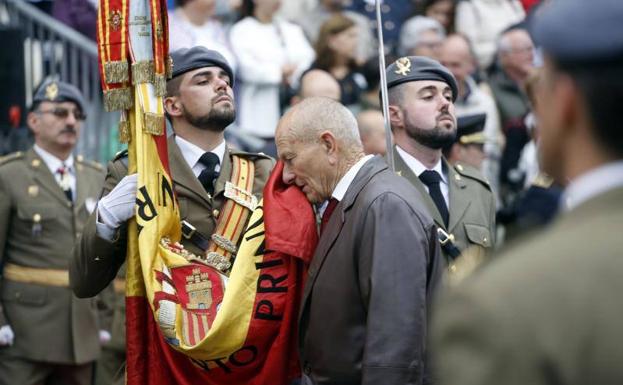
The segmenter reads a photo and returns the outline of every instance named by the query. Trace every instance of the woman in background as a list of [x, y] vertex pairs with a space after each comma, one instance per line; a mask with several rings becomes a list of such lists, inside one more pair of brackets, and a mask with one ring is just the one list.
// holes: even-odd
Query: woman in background
[[237, 75], [240, 82], [238, 117], [237, 121], [240, 130], [264, 139], [268, 142], [274, 141], [274, 132], [281, 113], [281, 95], [288, 94], [290, 90], [296, 88], [300, 76], [314, 59], [314, 53], [300, 27], [287, 21], [278, 19], [275, 15], [281, 4], [281, 0], [244, 0], [242, 8], [242, 19], [233, 26], [230, 33], [230, 42], [238, 61], [239, 71]]
[[311, 68], [321, 69], [328, 72], [337, 80], [340, 85], [342, 98], [341, 103], [347, 106], [352, 105], [358, 102], [361, 94], [366, 87], [365, 78], [358, 72], [358, 68], [361, 63], [357, 63], [357, 54], [358, 28], [353, 20], [341, 14], [337, 14], [333, 16], [322, 25], [320, 31], [315, 47], [316, 53], [316, 60]]

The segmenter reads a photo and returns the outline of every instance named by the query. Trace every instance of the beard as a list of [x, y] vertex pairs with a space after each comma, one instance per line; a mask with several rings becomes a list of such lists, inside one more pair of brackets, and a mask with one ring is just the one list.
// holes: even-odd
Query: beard
[[438, 125], [432, 129], [424, 129], [417, 127], [407, 130], [407, 134], [418, 143], [429, 148], [436, 149], [441, 149], [449, 146], [453, 144], [456, 138], [456, 129], [455, 127], [451, 130], [441, 127]]
[[216, 100], [226, 94], [222, 93], [217, 95], [212, 99], [210, 112], [206, 115], [200, 116], [193, 114], [186, 109], [183, 110], [184, 118], [192, 125], [198, 128], [216, 132], [221, 132], [225, 130], [225, 128], [235, 121], [236, 115], [235, 107], [233, 107], [233, 100], [231, 108], [230, 106], [215, 107], [215, 102]]

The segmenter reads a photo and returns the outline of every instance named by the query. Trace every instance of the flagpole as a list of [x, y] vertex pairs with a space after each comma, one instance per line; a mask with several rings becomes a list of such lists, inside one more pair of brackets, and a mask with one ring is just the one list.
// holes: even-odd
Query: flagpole
[[389, 115], [387, 88], [387, 82], [385, 68], [386, 68], [384, 46], [381, 10], [381, 0], [376, 0], [376, 12], [377, 34], [379, 45], [379, 63], [382, 109], [384, 117], [384, 121], [386, 134], [386, 145], [387, 149], [386, 156], [387, 162], [391, 170], [395, 171], [394, 155], [393, 151], [392, 136]]

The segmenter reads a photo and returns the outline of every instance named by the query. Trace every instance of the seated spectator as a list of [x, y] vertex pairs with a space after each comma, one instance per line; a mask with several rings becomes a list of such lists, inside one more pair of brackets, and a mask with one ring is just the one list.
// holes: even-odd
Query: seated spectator
[[366, 155], [371, 154], [384, 156], [387, 150], [386, 143], [386, 135], [384, 118], [382, 112], [378, 110], [365, 110], [356, 115], [359, 132], [363, 146], [364, 151]]
[[297, 22], [304, 30], [306, 35], [312, 44], [316, 44], [322, 24], [336, 14], [341, 14], [348, 17], [354, 21], [358, 29], [358, 33], [357, 54], [356, 59], [358, 64], [362, 64], [367, 59], [377, 54], [377, 43], [368, 19], [364, 16], [356, 12], [345, 10], [344, 6], [347, 0], [319, 0], [310, 12], [301, 15]]
[[477, 84], [471, 75], [477, 71], [477, 66], [470, 43], [464, 35], [454, 34], [447, 37], [442, 46], [440, 52], [441, 63], [451, 71], [457, 81], [458, 89], [458, 96], [455, 102], [455, 111], [458, 118], [464, 116], [482, 113], [486, 114], [486, 121], [483, 133], [486, 139], [484, 149], [486, 157], [482, 165], [481, 171], [489, 181], [494, 192], [499, 202], [499, 182], [500, 162], [504, 139], [501, 129], [499, 114], [489, 86], [485, 83]]
[[454, 29], [456, 0], [421, 0], [419, 3], [418, 9], [416, 10], [417, 14], [437, 20], [443, 27], [446, 33], [453, 33]]
[[443, 27], [437, 20], [423, 16], [415, 16], [404, 23], [401, 33], [400, 38], [399, 54], [402, 56], [424, 56], [438, 60], [440, 47], [445, 37], [445, 32]]
[[339, 84], [335, 79], [335, 78], [325, 71], [318, 69], [314, 69], [306, 72], [300, 79], [300, 84], [297, 95], [292, 98], [291, 105], [294, 105], [303, 100], [310, 97], [326, 97], [334, 100], [339, 101], [341, 97], [341, 93]]
[[[403, 0], [381, 0], [382, 24], [385, 52], [394, 54], [397, 50], [400, 32], [407, 15], [413, 14], [415, 7], [415, 1]], [[351, 10], [366, 17], [371, 25], [373, 25], [374, 35], [376, 38], [376, 23], [377, 25], [375, 0], [345, 0], [344, 2], [348, 4], [347, 9]]]
[[465, 0], [459, 2], [456, 7], [456, 15], [455, 28], [456, 32], [463, 34], [469, 38], [473, 45], [477, 61], [481, 69], [487, 68], [494, 61], [496, 49], [496, 40], [502, 31], [510, 26], [519, 22], [525, 18], [525, 12], [519, 0]]
[[215, 18], [215, 8], [216, 0], [177, 0], [178, 7], [169, 11], [169, 49], [172, 51], [182, 48], [191, 48], [195, 46], [202, 46], [220, 52], [225, 57], [235, 70], [236, 64], [235, 57], [230, 48], [228, 42], [225, 28], [221, 22]]
[[[376, 56], [367, 61], [360, 69], [360, 71], [365, 80], [366, 88], [361, 92], [358, 104], [349, 106], [349, 108], [354, 115], [357, 115], [359, 112], [370, 109], [381, 110], [380, 93], [380, 75], [379, 60]], [[392, 63], [395, 59], [392, 57], [386, 59], [386, 63]]]
[[366, 85], [363, 77], [358, 71], [356, 51], [358, 38], [358, 28], [353, 20], [341, 14], [337, 14], [333, 16], [322, 25], [318, 39], [315, 46], [316, 54], [316, 61], [312, 64], [311, 68], [321, 69], [328, 72], [339, 82], [341, 90], [341, 103], [346, 106], [354, 104], [358, 102], [360, 96]]
[[521, 189], [522, 176], [513, 171], [517, 166], [521, 151], [530, 138], [524, 122], [525, 117], [529, 111], [529, 104], [528, 99], [523, 91], [524, 83], [533, 68], [533, 43], [527, 31], [519, 27], [513, 27], [503, 32], [498, 39], [498, 46], [497, 61], [490, 71], [489, 76], [489, 82], [500, 114], [502, 127], [506, 143], [502, 153], [500, 165], [500, 181], [503, 198], [512, 198], [513, 193]]
[[274, 132], [281, 113], [281, 109], [289, 103], [291, 96], [291, 90], [296, 89], [298, 80], [303, 71], [309, 67], [314, 57], [313, 51], [299, 26], [274, 17], [280, 5], [279, 0], [244, 0], [242, 14], [243, 18], [232, 27], [230, 35], [231, 45], [238, 59], [239, 70], [238, 77], [240, 81], [239, 106], [237, 122], [240, 130], [270, 141], [274, 138]]

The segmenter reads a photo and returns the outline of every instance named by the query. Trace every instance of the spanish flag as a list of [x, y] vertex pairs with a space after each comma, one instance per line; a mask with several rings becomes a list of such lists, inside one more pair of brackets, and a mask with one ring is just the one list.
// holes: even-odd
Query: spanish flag
[[[225, 281], [215, 270], [200, 263], [170, 259], [170, 250], [158, 229], [148, 233], [147, 224], [139, 224], [138, 247], [135, 263], [129, 264], [127, 279], [127, 383], [156, 385], [173, 384], [247, 384], [287, 385], [299, 375], [297, 318], [305, 276], [305, 267], [312, 257], [317, 241], [315, 219], [310, 206], [303, 194], [296, 187], [284, 185], [281, 178], [282, 164], [278, 163], [265, 188], [263, 200], [253, 213], [247, 227], [229, 278]], [[166, 313], [173, 312], [174, 326], [165, 327], [160, 313], [168, 301], [175, 305]], [[158, 246], [151, 257], [143, 254], [143, 242]], [[193, 298], [204, 300], [205, 306], [193, 306]], [[146, 246], [145, 250], [154, 251], [154, 247]], [[169, 295], [157, 295], [164, 291]]]
[[102, 80], [107, 109], [121, 109], [122, 119], [120, 130], [123, 138], [129, 142], [129, 173], [138, 173], [137, 200], [135, 222], [129, 225], [126, 281], [127, 385], [211, 384], [255, 384], [286, 385], [299, 375], [297, 319], [307, 265], [313, 254], [317, 240], [315, 218], [311, 207], [299, 189], [282, 183], [282, 166], [279, 162], [264, 189], [264, 199], [257, 204], [236, 206], [236, 210], [249, 210], [250, 217], [237, 247], [234, 261], [228, 274], [207, 262], [209, 258], [192, 254], [180, 244], [181, 230], [179, 212], [169, 167], [163, 106], [164, 80], [171, 68], [167, 55], [168, 47], [166, 0], [100, 0], [98, 20], [98, 42]]

